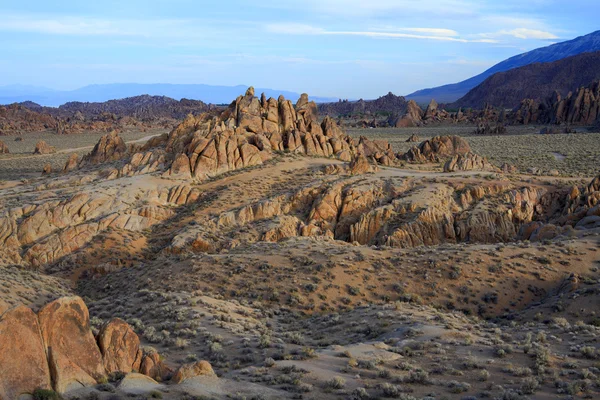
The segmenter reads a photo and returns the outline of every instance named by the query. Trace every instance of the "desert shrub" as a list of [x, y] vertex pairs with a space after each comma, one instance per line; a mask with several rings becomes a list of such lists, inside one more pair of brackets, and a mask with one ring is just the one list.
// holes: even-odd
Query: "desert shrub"
[[521, 391], [525, 394], [533, 394], [539, 387], [539, 383], [537, 379], [533, 377], [527, 377], [522, 380], [521, 385]]
[[62, 400], [62, 397], [57, 393], [52, 390], [40, 389], [36, 389], [33, 394], [33, 399], [36, 400]]
[[326, 384], [327, 387], [333, 389], [341, 389], [345, 387], [346, 381], [341, 377], [337, 376], [327, 381]]

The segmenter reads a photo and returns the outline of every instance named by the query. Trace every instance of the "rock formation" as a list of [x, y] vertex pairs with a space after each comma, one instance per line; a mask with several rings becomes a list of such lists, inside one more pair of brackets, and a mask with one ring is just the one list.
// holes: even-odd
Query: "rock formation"
[[24, 306], [19, 306], [5, 312], [0, 318], [0, 399], [17, 399], [24, 394], [31, 394], [37, 389], [51, 389], [51, 382], [50, 371], [46, 357], [45, 345], [40, 334], [40, 329], [37, 316], [32, 310]]
[[479, 135], [495, 135], [506, 134], [507, 130], [503, 124], [492, 125], [488, 122], [483, 123], [479, 123], [474, 133], [474, 134]]
[[[140, 369], [152, 377], [168, 376], [164, 373], [169, 370], [156, 354], [144, 356], [143, 362], [138, 338], [129, 325], [117, 318], [105, 324], [98, 336], [98, 343], [94, 337], [90, 328], [88, 310], [84, 302], [79, 297], [68, 297], [56, 300], [48, 304], [39, 311], [37, 315], [29, 308], [21, 305], [4, 312], [0, 318], [0, 399], [17, 399], [21, 395], [31, 394], [38, 389], [52, 389], [59, 393], [65, 393], [82, 387], [93, 386], [106, 380], [106, 376], [113, 372], [128, 373]], [[213, 370], [207, 362], [203, 362], [199, 367], [191, 368], [189, 373], [207, 374]]]
[[0, 154], [9, 154], [10, 152], [8, 147], [4, 142], [0, 141]]
[[34, 150], [34, 154], [44, 155], [45, 154], [51, 154], [56, 152], [56, 151], [55, 147], [48, 145], [45, 141], [41, 140], [37, 142], [37, 143]]
[[91, 331], [89, 321], [89, 314], [87, 308], [81, 298], [63, 298], [50, 303], [41, 309], [38, 314], [41, 335], [48, 355], [48, 362], [55, 391], [62, 393], [85, 386], [92, 386], [106, 378], [106, 373], [103, 366], [102, 357]]
[[489, 163], [486, 158], [480, 156], [470, 152], [465, 154], [459, 154], [455, 155], [445, 163], [444, 168], [444, 172], [468, 171], [470, 170], [491, 171], [495, 171], [499, 170]]
[[[344, 161], [351, 161], [356, 154], [363, 152], [368, 157], [374, 157], [378, 162], [390, 164], [396, 159], [388, 144], [376, 144], [364, 138], [358, 143], [344, 133], [331, 118], [326, 117], [320, 124], [317, 120], [317, 105], [309, 101], [307, 95], [302, 95], [295, 106], [283, 97], [277, 99], [254, 96], [253, 88], [249, 88], [245, 95], [239, 97], [223, 112], [216, 116], [209, 114], [190, 116], [167, 136], [152, 141], [131, 156], [127, 164], [111, 176], [127, 176], [164, 169], [167, 175], [191, 178], [202, 180], [230, 171], [262, 164], [275, 156], [276, 152], [283, 151], [304, 154], [309, 156], [334, 157]], [[97, 154], [106, 144], [99, 144], [93, 154]], [[84, 160], [97, 157], [89, 155]], [[102, 160], [108, 157], [98, 157]]]
[[414, 143], [419, 142], [420, 138], [416, 134], [412, 134], [406, 141], [408, 143]]
[[97, 340], [103, 360], [105, 370], [109, 374], [116, 372], [122, 372], [127, 373], [140, 370], [142, 359], [142, 353], [139, 338], [127, 323], [117, 318], [110, 321], [103, 326], [99, 332]]
[[127, 155], [127, 146], [123, 140], [116, 131], [112, 131], [112, 132], [102, 137], [92, 150], [92, 152], [85, 156], [82, 161], [83, 164], [98, 164], [110, 161], [113, 161], [121, 159]]
[[398, 128], [401, 127], [413, 127], [421, 125], [423, 117], [423, 111], [415, 101], [411, 100], [407, 104], [405, 114], [396, 119], [394, 126]]
[[62, 169], [64, 173], [72, 171], [76, 169], [77, 169], [79, 160], [78, 154], [74, 153], [69, 156], [69, 158]]
[[182, 365], [176, 372], [172, 379], [173, 382], [178, 384], [182, 383], [188, 379], [201, 376], [212, 377], [217, 377], [213, 370], [209, 362], [204, 361], [200, 361], [194, 363]]
[[444, 161], [448, 158], [457, 155], [463, 155], [470, 152], [470, 146], [465, 140], [457, 136], [438, 136], [428, 140], [424, 141], [419, 146], [411, 148], [408, 152], [400, 157], [408, 162], [421, 163], [433, 162], [435, 163]]

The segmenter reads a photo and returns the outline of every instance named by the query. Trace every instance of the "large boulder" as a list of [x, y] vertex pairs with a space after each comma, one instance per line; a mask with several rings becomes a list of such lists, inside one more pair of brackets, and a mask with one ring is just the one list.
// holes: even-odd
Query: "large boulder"
[[177, 384], [181, 383], [188, 379], [201, 376], [212, 377], [217, 377], [209, 362], [203, 360], [195, 363], [185, 364], [180, 367], [175, 374], [172, 379], [173, 382]]
[[51, 154], [56, 152], [56, 148], [47, 144], [45, 141], [41, 140], [37, 142], [34, 150], [34, 154], [44, 155], [47, 154]]
[[128, 373], [140, 370], [142, 356], [142, 352], [140, 348], [140, 341], [137, 335], [127, 323], [119, 318], [116, 318], [103, 325], [97, 337], [98, 345], [102, 354], [105, 369], [108, 374], [119, 372]]
[[32, 310], [24, 306], [19, 306], [5, 312], [0, 318], [0, 399], [5, 400], [18, 399], [21, 394], [31, 394], [37, 389], [51, 389], [51, 382], [50, 373], [46, 359], [46, 351], [40, 333], [40, 328], [38, 324], [38, 318]]
[[0, 154], [9, 154], [10, 152], [7, 145], [4, 142], [0, 141]]
[[109, 161], [113, 161], [121, 159], [128, 153], [126, 144], [116, 131], [113, 131], [106, 135], [102, 136], [91, 152], [83, 158], [83, 162], [87, 164], [100, 164]]
[[82, 299], [78, 297], [64, 297], [48, 304], [41, 309], [38, 314], [40, 329], [46, 349], [50, 371], [55, 391], [61, 393], [87, 386], [92, 386], [106, 379], [102, 356], [91, 331], [88, 310]]
[[411, 148], [408, 152], [401, 156], [401, 158], [407, 161], [416, 163], [441, 162], [456, 155], [464, 155], [470, 152], [470, 146], [465, 140], [457, 136], [436, 136], [430, 140], [426, 140], [416, 147]]
[[143, 356], [139, 372], [157, 381], [163, 382], [171, 378], [173, 374], [173, 370], [164, 362], [159, 354], [155, 351], [146, 351]]
[[489, 171], [495, 171], [497, 170], [494, 166], [489, 163], [485, 157], [482, 157], [473, 153], [468, 153], [463, 155], [459, 154], [454, 156], [445, 163], [444, 168], [444, 172], [468, 171], [472, 170]]
[[63, 172], [68, 172], [77, 169], [79, 159], [77, 154], [73, 152], [69, 157], [63, 168]]

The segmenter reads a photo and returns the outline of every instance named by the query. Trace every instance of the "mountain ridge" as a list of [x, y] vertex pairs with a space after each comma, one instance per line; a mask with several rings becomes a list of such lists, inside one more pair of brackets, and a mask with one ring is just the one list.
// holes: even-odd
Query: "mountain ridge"
[[497, 107], [513, 108], [518, 106], [525, 99], [532, 99], [538, 101], [547, 100], [555, 91], [565, 96], [570, 92], [576, 91], [579, 87], [588, 85], [592, 82], [600, 79], [600, 52], [585, 53], [548, 63], [536, 63], [495, 74], [488, 78], [470, 91], [460, 99], [451, 105], [451, 107], [463, 107], [480, 108], [486, 105]]
[[450, 103], [456, 101], [465, 95], [472, 89], [496, 73], [506, 71], [538, 62], [552, 62], [582, 53], [600, 51], [600, 30], [573, 39], [537, 49], [511, 57], [493, 66], [480, 74], [460, 82], [437, 87], [424, 89], [417, 91], [405, 96], [407, 100], [414, 100], [420, 103], [429, 102], [432, 98], [441, 103]]
[[[159, 83], [151, 84], [129, 83], [116, 83], [112, 84], [92, 84], [73, 90], [55, 90], [42, 87], [35, 87], [24, 85], [11, 85], [0, 87], [0, 104], [20, 103], [30, 101], [44, 106], [55, 107], [71, 102], [105, 102], [111, 100], [116, 100], [143, 95], [158, 96], [165, 96], [178, 100], [185, 99], [196, 100], [212, 104], [229, 104], [231, 98], [235, 98], [238, 93], [243, 92], [249, 87], [245, 85], [229, 86], [198, 84], [177, 84]], [[256, 88], [257, 93], [264, 92], [267, 97], [277, 97], [281, 94], [294, 101], [300, 98], [301, 94], [296, 92], [265, 88]], [[326, 102], [337, 101], [339, 98], [315, 97], [316, 102]]]

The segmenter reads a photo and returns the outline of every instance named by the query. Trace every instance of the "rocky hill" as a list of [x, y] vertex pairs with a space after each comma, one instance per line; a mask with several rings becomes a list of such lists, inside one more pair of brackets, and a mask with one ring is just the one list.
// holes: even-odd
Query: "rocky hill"
[[557, 91], [543, 101], [539, 101], [534, 99], [525, 99], [521, 101], [519, 106], [514, 109], [510, 116], [513, 123], [527, 124], [532, 123], [545, 124], [590, 125], [598, 124], [600, 120], [600, 82], [596, 81], [586, 86], [581, 86], [574, 92], [569, 92], [564, 96]]
[[532, 99], [536, 101], [542, 101], [549, 97], [556, 91], [564, 96], [582, 86], [587, 85], [600, 78], [600, 52], [594, 52], [577, 55], [549, 63], [537, 63], [495, 74], [476, 87], [471, 90], [463, 97], [451, 105], [451, 107], [475, 108], [479, 109], [487, 105], [505, 108], [513, 108], [518, 106], [523, 99]]
[[407, 101], [401, 96], [397, 96], [390, 92], [386, 95], [374, 100], [365, 100], [361, 99], [357, 101], [341, 100], [331, 103], [322, 103], [318, 104], [319, 115], [328, 115], [335, 118], [342, 116], [347, 117], [374, 116], [377, 114], [389, 116], [391, 114], [404, 114], [407, 107]]
[[56, 109], [48, 107], [43, 107], [42, 110], [54, 115], [64, 118], [68, 118], [73, 116], [78, 113], [82, 114], [84, 118], [91, 119], [96, 118], [106, 113], [113, 114], [119, 117], [125, 116], [134, 118], [140, 121], [148, 121], [157, 120], [162, 118], [179, 119], [183, 119], [189, 114], [199, 114], [208, 110], [210, 107], [202, 101], [183, 99], [179, 101], [165, 96], [158, 96], [142, 95], [116, 100], [110, 100], [105, 102], [95, 103], [70, 102], [60, 106]]
[[535, 63], [545, 63], [559, 60], [586, 52], [591, 52], [600, 51], [600, 30], [586, 35], [570, 40], [534, 50], [521, 54], [515, 56], [495, 65], [481, 74], [461, 82], [428, 89], [424, 89], [410, 94], [405, 98], [414, 100], [420, 103], [427, 103], [433, 98], [440, 102], [449, 103], [456, 101], [467, 94], [468, 92], [494, 74]]
[[184, 119], [188, 114], [196, 115], [216, 108], [200, 101], [184, 99], [179, 101], [163, 96], [155, 96], [144, 95], [140, 96], [98, 103], [89, 103], [73, 102], [64, 104], [57, 108], [51, 107], [44, 107], [30, 101], [6, 106], [0, 106], [0, 132], [4, 134], [16, 134], [26, 132], [52, 130], [58, 133], [76, 133], [86, 131], [105, 131], [113, 129], [118, 129], [128, 126], [138, 126], [144, 128], [155, 126], [171, 125]]
[[0, 106], [0, 135], [15, 132], [44, 131], [45, 130], [55, 130], [58, 125], [57, 119], [53, 116], [38, 109], [40, 111], [35, 111], [23, 105], [16, 104], [5, 106]]

